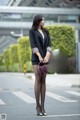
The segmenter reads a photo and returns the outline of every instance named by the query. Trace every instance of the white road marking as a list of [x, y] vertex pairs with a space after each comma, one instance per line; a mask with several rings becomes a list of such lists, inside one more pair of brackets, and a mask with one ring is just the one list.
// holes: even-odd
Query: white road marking
[[0, 105], [5, 105], [5, 104], [0, 98]]
[[48, 96], [54, 99], [58, 100], [62, 102], [77, 102], [79, 101], [73, 100], [71, 100], [65, 97], [55, 94], [51, 92], [47, 91], [46, 94]]
[[53, 115], [41, 116], [42, 117], [71, 117], [76, 116], [80, 116], [80, 114], [64, 114], [60, 115]]
[[75, 91], [66, 91], [66, 93], [72, 94], [78, 96], [80, 96], [80, 93]]
[[32, 97], [22, 92], [12, 92], [12, 93], [24, 101], [28, 103], [35, 103], [35, 99]]

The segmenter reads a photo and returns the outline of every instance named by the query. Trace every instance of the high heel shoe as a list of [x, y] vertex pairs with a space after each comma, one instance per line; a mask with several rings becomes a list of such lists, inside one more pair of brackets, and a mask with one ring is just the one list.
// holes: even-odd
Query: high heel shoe
[[42, 116], [42, 113], [40, 107], [36, 107], [37, 114], [38, 116]]
[[41, 108], [41, 111], [43, 116], [47, 116], [47, 113], [46, 113], [44, 108]]
[[47, 116], [47, 113], [45, 112], [43, 112], [42, 115]]

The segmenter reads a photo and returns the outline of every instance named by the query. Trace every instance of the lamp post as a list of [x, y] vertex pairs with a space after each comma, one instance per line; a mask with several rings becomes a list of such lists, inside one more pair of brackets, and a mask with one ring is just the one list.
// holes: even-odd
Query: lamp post
[[21, 29], [21, 33], [19, 34], [17, 34], [13, 31], [10, 32], [10, 35], [14, 37], [23, 37], [23, 29]]
[[76, 30], [76, 62], [77, 60], [76, 65], [76, 70], [79, 74], [80, 72], [80, 48], [79, 35], [79, 30]]

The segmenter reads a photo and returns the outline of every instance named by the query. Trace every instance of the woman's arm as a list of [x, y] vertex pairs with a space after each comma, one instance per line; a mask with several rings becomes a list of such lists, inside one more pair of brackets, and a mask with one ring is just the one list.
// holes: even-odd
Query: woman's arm
[[52, 49], [51, 48], [51, 42], [49, 32], [48, 34], [48, 38], [47, 49], [46, 56], [44, 58], [44, 63], [47, 63], [49, 60], [51, 56]]
[[45, 57], [44, 56], [44, 61], [42, 62], [47, 63], [48, 63], [48, 62], [50, 58], [51, 54], [48, 50]]
[[43, 58], [41, 56], [39, 52], [36, 52], [36, 54], [38, 57], [40, 62], [43, 62]]
[[36, 45], [35, 40], [35, 35], [33, 31], [31, 29], [29, 32], [30, 43], [31, 47], [33, 53], [35, 53], [39, 51]]
[[29, 32], [30, 42], [30, 43], [32, 50], [32, 52], [37, 55], [41, 63], [43, 60], [43, 59], [36, 45], [35, 40], [35, 35], [33, 31], [31, 29]]

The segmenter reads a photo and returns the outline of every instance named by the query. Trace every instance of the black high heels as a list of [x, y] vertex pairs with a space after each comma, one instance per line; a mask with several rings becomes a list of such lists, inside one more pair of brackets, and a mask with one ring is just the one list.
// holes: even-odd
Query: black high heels
[[41, 111], [40, 107], [36, 107], [37, 114], [38, 116], [42, 116], [43, 115]]
[[45, 112], [42, 113], [43, 116], [47, 116], [47, 113]]
[[47, 113], [46, 113], [44, 108], [42, 106], [41, 111], [43, 116], [47, 116]]

